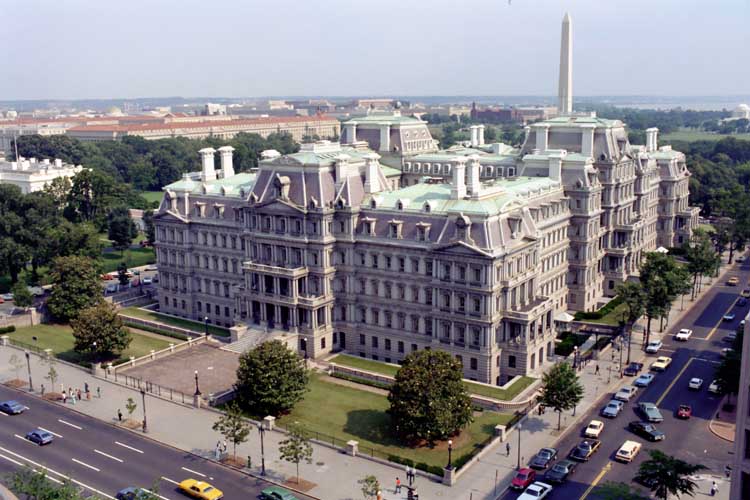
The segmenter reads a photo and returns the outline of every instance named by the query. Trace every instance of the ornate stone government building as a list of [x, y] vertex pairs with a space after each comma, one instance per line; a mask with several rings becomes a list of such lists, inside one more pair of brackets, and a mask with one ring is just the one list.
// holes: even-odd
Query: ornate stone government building
[[213, 149], [202, 149], [202, 169], [165, 188], [165, 196], [156, 218], [160, 310], [166, 313], [232, 327], [234, 336], [251, 336], [257, 341], [282, 336], [303, 355], [318, 359], [336, 350], [395, 364], [417, 349], [442, 349], [462, 360], [465, 378], [501, 385], [516, 376], [541, 372], [554, 348], [556, 317], [568, 310], [592, 310], [614, 295], [617, 284], [635, 276], [646, 252], [686, 242], [697, 222], [698, 210], [688, 206], [688, 174], [683, 153], [657, 146], [657, 129], [649, 129], [646, 146], [630, 145], [624, 123], [571, 112], [568, 89], [561, 89], [561, 116], [531, 125], [520, 149], [502, 144], [484, 144], [482, 126], [472, 127], [472, 144], [439, 151], [424, 121], [395, 112], [356, 118], [344, 123], [341, 144], [325, 141], [302, 145], [300, 152], [283, 156], [275, 151], [265, 151], [257, 172], [234, 174], [231, 147], [219, 148], [221, 167], [216, 169]]

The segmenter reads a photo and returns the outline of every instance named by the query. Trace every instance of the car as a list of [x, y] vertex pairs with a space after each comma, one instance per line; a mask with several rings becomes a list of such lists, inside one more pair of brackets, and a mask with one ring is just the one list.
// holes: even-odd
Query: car
[[684, 404], [680, 404], [677, 411], [677, 418], [684, 419], [688, 419], [691, 417], [692, 413], [692, 408], [690, 405]]
[[638, 421], [633, 421], [629, 423], [628, 428], [633, 432], [653, 442], [660, 441], [665, 439], [665, 434], [661, 431], [658, 430], [650, 423]]
[[530, 463], [530, 467], [536, 469], [544, 469], [548, 467], [553, 460], [557, 459], [557, 450], [554, 448], [541, 448], [537, 454], [533, 457]]
[[720, 388], [717, 380], [713, 380], [709, 386], [708, 389], [709, 392], [715, 394], [720, 394]]
[[602, 431], [604, 427], [604, 422], [597, 420], [592, 420], [584, 430], [584, 436], [591, 438], [598, 438]]
[[659, 356], [651, 365], [651, 370], [658, 371], [664, 371], [668, 368], [672, 361], [671, 357], [663, 356]]
[[734, 352], [734, 349], [732, 348], [723, 348], [721, 352], [721, 356], [724, 357], [728, 356], [730, 353]]
[[52, 443], [54, 440], [54, 436], [49, 432], [40, 429], [36, 429], [27, 433], [25, 437], [28, 440], [37, 444], [41, 446]]
[[695, 377], [691, 378], [688, 385], [690, 390], [700, 390], [702, 386], [703, 382], [703, 380], [699, 378]]
[[108, 273], [107, 274], [103, 274], [100, 276], [101, 280], [105, 281], [109, 281], [115, 279], [115, 277]]
[[40, 297], [45, 295], [45, 290], [43, 287], [37, 286], [27, 286], [27, 288], [32, 295], [36, 297]]
[[190, 496], [203, 500], [218, 500], [223, 498], [223, 492], [217, 489], [207, 482], [195, 480], [195, 479], [190, 478], [182, 481], [178, 484], [178, 489]]
[[614, 395], [614, 399], [622, 401], [627, 402], [635, 395], [637, 391], [637, 387], [631, 386], [624, 386]]
[[110, 283], [106, 285], [105, 289], [105, 293], [114, 293], [118, 291], [119, 289], [119, 284], [117, 283]]
[[570, 456], [571, 459], [581, 461], [588, 461], [593, 454], [598, 450], [602, 442], [598, 440], [586, 439], [580, 443], [571, 451]]
[[261, 500], [299, 500], [296, 496], [292, 495], [292, 493], [282, 488], [273, 486], [262, 490], [260, 496]]
[[142, 248], [146, 248], [151, 247], [153, 246], [150, 241], [146, 240], [142, 240], [139, 244]]
[[158, 271], [158, 267], [155, 265], [150, 265], [145, 267], [145, 271]]
[[729, 342], [731, 343], [735, 341], [737, 336], [737, 333], [735, 332], [730, 332], [730, 333], [721, 339], [724, 341]]
[[658, 341], [650, 341], [647, 346], [646, 348], [646, 352], [649, 353], [654, 354], [658, 352], [663, 346], [663, 344], [661, 341], [657, 340]]
[[736, 303], [736, 306], [741, 307], [745, 307], [748, 303], [748, 299], [744, 297], [740, 297]]
[[517, 500], [539, 500], [547, 497], [547, 495], [552, 491], [552, 486], [548, 484], [540, 482], [535, 482], [529, 486], [521, 495], [517, 497]]
[[741, 293], [740, 294], [742, 298], [750, 298], [750, 289], [743, 289]]
[[632, 461], [641, 449], [641, 444], [635, 441], [627, 440], [623, 444], [615, 454], [615, 458], [616, 460], [628, 463], [632, 462]]
[[17, 415], [22, 413], [29, 408], [21, 404], [14, 400], [9, 400], [7, 401], [0, 402], [0, 411], [10, 415]]
[[723, 321], [732, 321], [736, 318], [736, 314], [731, 312], [726, 314], [722, 317]]
[[633, 362], [631, 362], [623, 371], [624, 375], [631, 376], [635, 376], [641, 371], [643, 367], [643, 363]]
[[663, 417], [655, 404], [650, 402], [638, 402], [638, 408], [648, 422], [654, 422], [658, 423], [663, 421]]
[[534, 482], [536, 477], [536, 471], [532, 469], [528, 468], [520, 468], [514, 477], [511, 483], [511, 488], [518, 490], [522, 490]]
[[11, 293], [5, 293], [1, 295], [0, 294], [0, 298], [1, 298], [5, 301], [13, 301], [14, 299], [14, 295]]
[[577, 465], [577, 462], [565, 459], [558, 462], [551, 467], [545, 474], [545, 481], [553, 483], [562, 483], [567, 479], [569, 475], [573, 473]]
[[731, 277], [726, 281], [726, 285], [733, 286], [735, 286], [739, 284], [739, 279], [736, 277]]
[[739, 256], [735, 259], [737, 263], [738, 262], [744, 262], [745, 260], [745, 256], [741, 255], [742, 256]]
[[141, 274], [140, 270], [136, 269], [128, 269], [128, 273], [132, 276], [128, 276], [130, 277], [134, 276], [138, 276]]
[[146, 276], [147, 277], [143, 277], [142, 282], [143, 285], [149, 285], [153, 283], [153, 278]]
[[605, 406], [601, 413], [605, 417], [613, 418], [617, 417], [624, 407], [624, 402], [613, 399]]
[[634, 382], [635, 387], [648, 387], [655, 377], [655, 375], [650, 373], [645, 373], [647, 374], [641, 374]]
[[117, 492], [115, 496], [116, 500], [149, 500], [155, 496], [149, 491], [141, 488], [133, 487], [127, 487]]
[[679, 330], [675, 336], [675, 340], [684, 341], [688, 341], [691, 336], [693, 332], [691, 329], [683, 328]]

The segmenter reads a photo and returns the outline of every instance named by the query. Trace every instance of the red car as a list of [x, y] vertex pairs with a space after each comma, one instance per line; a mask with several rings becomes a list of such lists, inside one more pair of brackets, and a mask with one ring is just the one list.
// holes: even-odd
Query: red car
[[691, 417], [692, 413], [692, 409], [690, 405], [681, 404], [678, 408], [677, 414], [677, 418], [685, 419], [689, 419]]
[[517, 473], [513, 479], [511, 484], [511, 488], [519, 490], [523, 490], [535, 481], [536, 475], [536, 471], [532, 469], [528, 468], [521, 468]]

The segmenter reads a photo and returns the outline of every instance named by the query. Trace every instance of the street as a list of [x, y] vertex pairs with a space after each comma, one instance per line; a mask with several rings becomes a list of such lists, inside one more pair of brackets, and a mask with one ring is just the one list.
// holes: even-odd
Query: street
[[[53, 481], [70, 477], [75, 483], [98, 496], [113, 499], [117, 491], [128, 486], [136, 486], [150, 489], [156, 484], [160, 498], [171, 500], [185, 498], [176, 488], [179, 482], [190, 477], [208, 482], [223, 491], [226, 499], [253, 498], [271, 484], [177, 449], [162, 445], [129, 431], [117, 428], [101, 421], [78, 413], [58, 404], [52, 403], [0, 386], [0, 400], [14, 399], [31, 408], [21, 415], [9, 416], [0, 412], [0, 475], [24, 466], [45, 467]], [[26, 433], [37, 428], [42, 428], [54, 434], [56, 439], [50, 445], [39, 446], [24, 439]], [[294, 494], [302, 500], [312, 498], [299, 494]]]
[[[580, 463], [569, 480], [553, 489], [551, 498], [577, 499], [594, 498], [591, 493], [595, 486], [608, 481], [630, 483], [637, 472], [639, 465], [649, 458], [648, 449], [657, 449], [691, 463], [704, 464], [708, 469], [705, 473], [722, 475], [725, 466], [731, 463], [733, 444], [723, 440], [711, 433], [708, 424], [719, 408], [721, 397], [708, 392], [708, 386], [714, 378], [714, 371], [721, 359], [721, 349], [732, 345], [722, 339], [730, 332], [734, 332], [748, 311], [747, 307], [736, 307], [735, 303], [742, 289], [747, 287], [750, 276], [750, 266], [746, 261], [741, 267], [735, 266], [699, 300], [678, 324], [669, 325], [662, 337], [664, 345], [657, 354], [646, 356], [642, 373], [647, 373], [650, 365], [657, 356], [670, 356], [673, 362], [664, 373], [657, 373], [649, 387], [639, 389], [634, 398], [626, 404], [621, 414], [612, 420], [601, 416], [599, 412], [611, 397], [602, 398], [601, 403], [591, 408], [578, 427], [568, 432], [558, 444], [558, 459], [566, 459], [568, 454], [583, 438], [583, 430], [592, 419], [603, 421], [605, 426], [600, 438], [602, 442], [601, 447], [588, 462]], [[656, 403], [665, 420], [655, 426], [667, 435], [664, 441], [651, 443], [627, 430], [628, 422], [642, 420], [636, 408], [639, 401]], [[642, 443], [644, 447], [632, 463], [626, 464], [615, 461], [613, 456], [626, 440], [634, 440]], [[680, 404], [692, 405], [692, 418], [685, 420], [676, 419], [676, 411]], [[681, 328], [693, 329], [693, 336], [686, 342], [673, 340], [674, 334]], [[694, 377], [703, 379], [703, 386], [699, 391], [688, 390], [688, 381]], [[733, 276], [740, 278], [740, 286], [726, 286], [726, 280]], [[737, 317], [732, 321], [723, 321], [722, 316], [731, 310]], [[512, 500], [520, 495], [509, 490], [502, 498]], [[625, 376], [622, 385], [631, 385], [636, 377]], [[523, 450], [526, 457], [533, 457], [537, 450]], [[652, 333], [658, 330], [658, 319], [652, 322]], [[632, 350], [637, 353], [641, 346], [633, 343]]]

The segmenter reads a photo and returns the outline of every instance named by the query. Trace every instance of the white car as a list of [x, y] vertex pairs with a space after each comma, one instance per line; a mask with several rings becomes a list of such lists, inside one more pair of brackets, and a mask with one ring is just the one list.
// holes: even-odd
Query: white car
[[637, 388], [633, 386], [625, 386], [618, 391], [614, 396], [614, 399], [619, 400], [624, 402], [628, 402], [637, 392]]
[[720, 389], [717, 380], [713, 380], [709, 386], [708, 391], [715, 394], [720, 394]]
[[602, 431], [604, 427], [604, 422], [597, 420], [592, 420], [585, 429], [584, 434], [585, 437], [594, 438], [594, 439], [598, 438]]
[[149, 285], [153, 283], [153, 279], [150, 277], [147, 276], [142, 279], [142, 283], [145, 285]]
[[537, 481], [528, 486], [527, 488], [521, 495], [517, 497], [517, 500], [539, 500], [544, 498], [548, 496], [552, 489], [552, 486], [546, 483]]
[[691, 378], [689, 382], [689, 389], [694, 390], [700, 390], [702, 386], [703, 382], [703, 380], [699, 378]]
[[675, 336], [675, 340], [686, 341], [690, 338], [693, 332], [693, 331], [689, 329], [684, 328], [679, 330]]
[[657, 340], [658, 341], [650, 341], [647, 346], [646, 348], [646, 352], [649, 353], [655, 354], [656, 353], [662, 348], [663, 344], [661, 341]]

